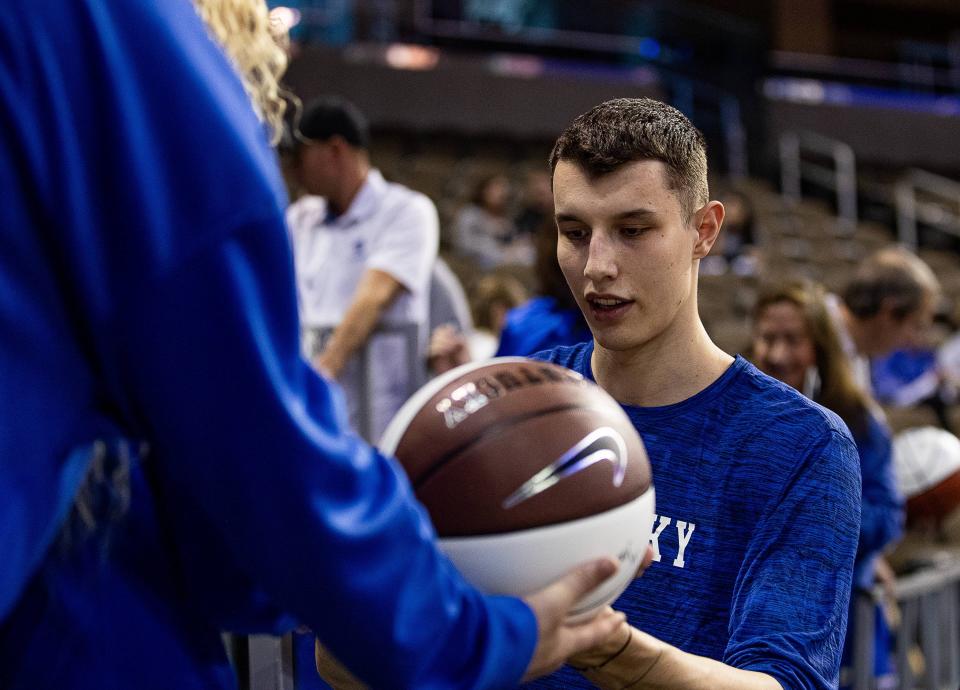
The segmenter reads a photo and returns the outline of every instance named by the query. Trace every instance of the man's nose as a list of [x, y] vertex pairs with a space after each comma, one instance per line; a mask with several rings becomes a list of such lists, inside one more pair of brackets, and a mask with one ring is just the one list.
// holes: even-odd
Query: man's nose
[[607, 282], [616, 278], [618, 274], [618, 266], [616, 249], [611, 242], [600, 233], [594, 233], [590, 242], [587, 260], [584, 272], [585, 277], [595, 284]]

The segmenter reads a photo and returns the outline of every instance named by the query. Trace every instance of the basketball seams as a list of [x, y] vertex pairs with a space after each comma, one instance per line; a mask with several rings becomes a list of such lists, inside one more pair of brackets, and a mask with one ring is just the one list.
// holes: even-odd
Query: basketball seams
[[515, 362], [522, 363], [543, 364], [523, 357], [502, 357], [493, 359], [468, 363], [455, 368], [433, 379], [415, 392], [393, 417], [384, 432], [378, 445], [379, 450], [386, 455], [394, 455], [401, 440], [412, 422], [421, 410], [448, 385], [465, 374], [492, 364]]
[[572, 402], [552, 407], [536, 410], [518, 415], [513, 415], [509, 418], [497, 422], [482, 429], [467, 441], [445, 453], [436, 460], [431, 467], [422, 474], [413, 485], [416, 490], [423, 488], [429, 481], [436, 474], [459, 455], [464, 453], [474, 446], [491, 437], [496, 436], [506, 431], [513, 426], [539, 417], [570, 410], [605, 411], [604, 409], [594, 405], [584, 405]]

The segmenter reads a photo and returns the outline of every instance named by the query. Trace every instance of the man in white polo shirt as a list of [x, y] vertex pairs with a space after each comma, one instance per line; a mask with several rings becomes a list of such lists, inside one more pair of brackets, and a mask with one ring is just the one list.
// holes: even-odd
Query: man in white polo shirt
[[[374, 442], [419, 380], [412, 369], [408, 341], [398, 333], [373, 334], [377, 328], [416, 324], [415, 360], [419, 365], [427, 334], [430, 274], [438, 252], [438, 215], [429, 197], [388, 181], [371, 165], [368, 152], [369, 134], [364, 116], [351, 104], [337, 97], [322, 97], [306, 106], [298, 128], [293, 172], [307, 194], [289, 207], [287, 218], [294, 251], [302, 326], [307, 354], [316, 367], [344, 385], [353, 426]], [[360, 353], [369, 342], [369, 419], [361, 414], [364, 373]], [[318, 332], [328, 333], [318, 340]]]

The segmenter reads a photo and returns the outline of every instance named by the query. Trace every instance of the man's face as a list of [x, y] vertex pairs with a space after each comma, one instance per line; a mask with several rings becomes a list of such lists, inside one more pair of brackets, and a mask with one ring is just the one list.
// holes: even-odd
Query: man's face
[[306, 145], [301, 151], [297, 174], [300, 184], [309, 194], [318, 196], [329, 197], [336, 188], [337, 181], [340, 177], [339, 158], [332, 141], [317, 141]]
[[556, 167], [553, 180], [554, 198], [559, 235], [557, 253], [560, 267], [599, 345], [609, 350], [628, 351], [644, 345], [672, 331], [678, 326], [687, 327], [697, 318], [693, 290], [699, 250], [695, 250], [699, 235], [693, 224], [686, 222], [677, 195], [666, 187], [666, 169], [660, 161], [642, 160], [628, 163], [611, 173], [592, 179], [574, 162], [560, 161]]
[[883, 356], [897, 350], [921, 348], [926, 345], [935, 312], [935, 303], [933, 297], [927, 297], [918, 310], [899, 318], [893, 314], [893, 306], [884, 304], [879, 312], [872, 320], [872, 336], [869, 340], [872, 344], [870, 352], [863, 353], [874, 356]]

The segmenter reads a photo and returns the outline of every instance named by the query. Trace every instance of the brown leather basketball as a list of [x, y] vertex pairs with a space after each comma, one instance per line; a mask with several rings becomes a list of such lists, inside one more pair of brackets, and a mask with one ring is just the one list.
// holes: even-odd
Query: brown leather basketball
[[503, 533], [568, 522], [617, 508], [641, 496], [651, 486], [651, 471], [642, 441], [620, 405], [601, 388], [572, 371], [553, 364], [518, 358], [502, 358], [460, 368], [431, 382], [412, 397], [387, 428], [381, 446], [385, 452], [395, 454], [407, 472], [419, 500], [425, 505], [441, 537], [462, 537]]

